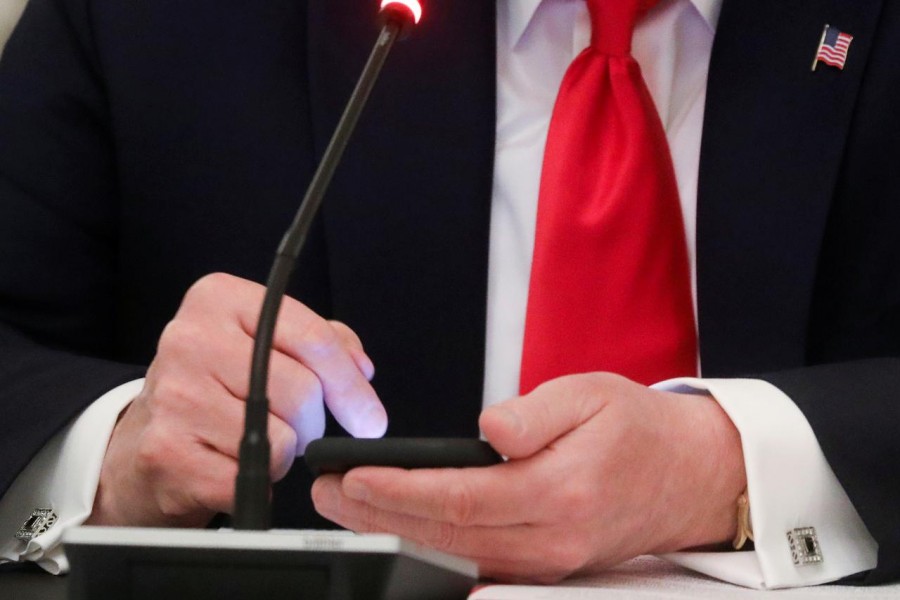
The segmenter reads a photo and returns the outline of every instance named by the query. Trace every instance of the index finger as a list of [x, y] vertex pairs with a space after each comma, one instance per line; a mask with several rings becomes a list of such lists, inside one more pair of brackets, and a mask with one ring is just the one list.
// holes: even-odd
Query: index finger
[[[299, 362], [315, 374], [321, 382], [325, 403], [338, 421], [348, 432], [357, 437], [381, 437], [387, 429], [387, 414], [354, 355], [362, 352], [352, 343], [348, 343], [346, 332], [339, 333], [331, 323], [297, 300], [286, 296], [282, 300], [273, 342], [275, 349]], [[238, 286], [233, 292], [245, 296], [235, 304], [240, 325], [247, 333], [255, 338], [259, 309], [265, 291], [262, 285], [245, 282], [250, 285]]]
[[407, 470], [383, 467], [362, 467], [351, 470], [343, 476], [342, 489], [347, 496], [387, 511], [449, 523], [459, 526], [503, 526], [530, 523], [539, 521], [539, 508], [529, 483], [535, 480], [535, 465], [527, 466], [520, 462], [509, 462], [487, 467], [463, 468], [419, 469]]

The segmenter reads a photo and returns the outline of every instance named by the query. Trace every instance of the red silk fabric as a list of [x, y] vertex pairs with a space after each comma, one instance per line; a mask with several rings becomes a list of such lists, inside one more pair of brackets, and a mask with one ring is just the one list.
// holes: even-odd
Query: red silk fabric
[[541, 178], [536, 236], [527, 309], [520, 389], [525, 394], [542, 382], [567, 374], [596, 371], [612, 371], [646, 384], [671, 377], [696, 375], [697, 347], [686, 240], [674, 171], [663, 127], [637, 65], [630, 53], [633, 26], [648, 3], [640, 0], [589, 0], [593, 30], [592, 44], [575, 59], [564, 76], [551, 119]]

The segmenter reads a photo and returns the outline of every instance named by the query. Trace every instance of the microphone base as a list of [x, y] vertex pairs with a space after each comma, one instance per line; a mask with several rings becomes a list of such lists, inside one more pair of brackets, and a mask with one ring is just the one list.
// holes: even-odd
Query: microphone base
[[477, 566], [472, 562], [422, 547], [394, 535], [372, 534], [358, 535], [347, 532], [282, 530], [256, 531], [164, 529], [113, 527], [75, 527], [64, 533], [63, 541], [70, 564], [69, 600], [86, 600], [100, 598], [130, 598], [134, 600], [224, 600], [260, 599], [275, 600], [465, 600], [477, 580]]

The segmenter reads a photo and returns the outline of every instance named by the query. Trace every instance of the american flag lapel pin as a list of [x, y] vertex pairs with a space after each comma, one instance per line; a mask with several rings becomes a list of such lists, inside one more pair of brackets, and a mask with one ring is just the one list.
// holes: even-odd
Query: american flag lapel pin
[[812, 66], [812, 71], [815, 71], [819, 61], [831, 66], [843, 70], [852, 40], [853, 36], [843, 32], [826, 24], [824, 27]]

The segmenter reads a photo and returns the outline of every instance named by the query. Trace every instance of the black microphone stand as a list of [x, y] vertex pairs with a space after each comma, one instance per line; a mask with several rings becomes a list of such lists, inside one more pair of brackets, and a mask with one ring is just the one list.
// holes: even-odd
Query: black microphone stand
[[270, 520], [269, 479], [270, 446], [267, 434], [268, 405], [267, 390], [269, 364], [278, 312], [298, 256], [304, 244], [311, 224], [320, 207], [331, 180], [384, 63], [394, 43], [405, 29], [414, 25], [414, 16], [411, 9], [401, 3], [390, 3], [382, 11], [383, 27], [356, 86], [292, 223], [282, 240], [268, 278], [265, 296], [259, 317], [252, 357], [249, 392], [246, 409], [245, 429], [240, 448], [233, 526], [240, 530], [268, 530]]

